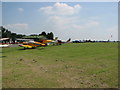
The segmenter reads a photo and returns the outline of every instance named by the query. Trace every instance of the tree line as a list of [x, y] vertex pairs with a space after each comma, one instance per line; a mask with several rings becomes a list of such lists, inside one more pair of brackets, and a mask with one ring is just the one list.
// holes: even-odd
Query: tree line
[[[26, 36], [26, 35], [14, 33], [5, 28], [6, 27], [0, 26], [0, 37], [3, 38], [10, 38], [14, 43], [17, 37], [18, 38], [22, 38]], [[54, 36], [54, 34], [52, 32], [48, 33], [47, 33], [44, 31], [39, 34], [32, 34], [28, 36], [43, 36], [47, 38], [48, 39], [49, 39], [53, 40]]]
[[29, 36], [43, 36], [47, 38], [48, 39], [49, 39], [53, 40], [54, 36], [54, 34], [52, 32], [48, 33], [47, 33], [44, 31], [39, 34], [32, 34]]

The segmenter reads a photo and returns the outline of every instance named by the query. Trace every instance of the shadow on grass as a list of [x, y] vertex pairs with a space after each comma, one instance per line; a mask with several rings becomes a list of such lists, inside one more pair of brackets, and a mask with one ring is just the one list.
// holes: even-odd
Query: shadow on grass
[[34, 48], [28, 48], [26, 49], [22, 48], [17, 50], [29, 50]]
[[38, 48], [38, 50], [44, 50], [46, 48]]
[[17, 50], [35, 50], [35, 49], [39, 50], [43, 50], [45, 48], [28, 48], [26, 49], [22, 48]]
[[5, 58], [7, 56], [0, 56], [0, 58]]

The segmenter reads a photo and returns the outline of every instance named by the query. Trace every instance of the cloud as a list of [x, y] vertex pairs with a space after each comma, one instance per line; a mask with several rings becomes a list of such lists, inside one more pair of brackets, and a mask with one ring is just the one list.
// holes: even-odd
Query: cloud
[[48, 23], [45, 25], [51, 25], [51, 27], [53, 27], [58, 30], [58, 28], [63, 31], [63, 30], [67, 29], [65, 30], [69, 29], [73, 29], [77, 30], [90, 28], [96, 26], [100, 25], [99, 24], [99, 22], [94, 20], [95, 19], [87, 18], [89, 19], [85, 21], [81, 21], [80, 15], [77, 14], [80, 13], [81, 7], [82, 9], [81, 5], [77, 4], [73, 6], [69, 6], [68, 4], [64, 3], [56, 3], [52, 6], [50, 6], [42, 7], [38, 10], [45, 14], [48, 16], [46, 16], [48, 20], [47, 19]]
[[91, 27], [98, 26], [100, 23], [97, 21], [92, 21], [94, 20], [90, 21], [86, 24], [84, 25], [87, 27]]
[[28, 24], [22, 24], [20, 23], [16, 24], [8, 24], [4, 26], [12, 31], [16, 32], [16, 30], [19, 34], [20, 33], [25, 30], [28, 30]]
[[25, 10], [22, 8], [18, 8], [18, 11], [23, 12]]
[[65, 26], [71, 23], [74, 23], [75, 20], [76, 22], [75, 17], [70, 17], [72, 18], [68, 17], [66, 17], [62, 16], [64, 17], [60, 16], [50, 16], [48, 20], [49, 22], [50, 24], [50, 22], [54, 24], [52, 25], [60, 25]]
[[23, 28], [27, 29], [28, 28], [28, 24], [21, 24], [17, 23], [19, 24], [10, 24], [6, 25], [7, 27], [14, 28]]
[[78, 13], [79, 13], [79, 12], [81, 8], [82, 7], [78, 4], [74, 6], [70, 6], [64, 3], [55, 3], [53, 6], [49, 6], [40, 8], [39, 11], [41, 11], [45, 13], [45, 14], [52, 15], [72, 15]]
[[93, 32], [98, 29], [96, 29], [100, 24], [99, 20], [98, 22], [98, 17], [96, 18], [95, 16], [91, 18], [92, 17], [82, 18], [79, 16], [83, 13], [80, 13], [81, 9], [84, 9], [80, 6], [82, 5], [77, 4], [73, 6], [69, 6], [68, 4], [64, 3], [56, 3], [52, 6], [42, 7], [38, 10], [42, 13], [43, 13], [45, 20], [43, 21], [46, 21], [45, 25], [45, 30], [51, 31], [52, 29], [52, 33], [53, 31], [55, 35], [63, 39], [68, 39], [66, 38], [70, 37], [74, 39], [80, 37], [89, 37], [88, 33], [92, 33]]
[[80, 21], [80, 19], [78, 19], [76, 20], [82, 23], [75, 22], [77, 23], [75, 23], [71, 24], [71, 27], [77, 30], [81, 30], [82, 28], [82, 30], [87, 29], [94, 28], [100, 25], [100, 22], [96, 20], [93, 20], [88, 18], [88, 19], [84, 21]]
[[65, 29], [64, 30], [66, 29], [67, 30], [73, 29], [74, 30], [81, 30], [88, 29], [99, 26], [101, 24], [97, 21], [93, 20], [87, 20], [87, 21], [83, 23], [84, 22], [80, 21], [80, 18], [76, 17], [71, 17], [57, 16], [50, 16], [48, 20], [48, 23], [51, 23], [51, 26], [53, 26], [57, 28], [58, 31], [58, 28], [61, 30]]

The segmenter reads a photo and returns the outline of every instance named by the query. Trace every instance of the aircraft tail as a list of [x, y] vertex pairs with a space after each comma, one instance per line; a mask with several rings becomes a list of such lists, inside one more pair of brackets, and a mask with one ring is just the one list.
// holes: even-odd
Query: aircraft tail
[[71, 41], [71, 38], [70, 38], [65, 42], [67, 43]]
[[58, 38], [59, 37], [55, 37], [54, 41], [56, 41]]

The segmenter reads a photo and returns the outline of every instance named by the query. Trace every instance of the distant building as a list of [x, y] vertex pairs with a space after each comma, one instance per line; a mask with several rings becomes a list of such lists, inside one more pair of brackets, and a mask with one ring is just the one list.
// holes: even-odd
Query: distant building
[[33, 39], [16, 39], [16, 42], [20, 43], [29, 41], [33, 41]]
[[44, 36], [24, 36], [23, 39], [33, 39], [35, 41], [44, 40], [48, 39]]

